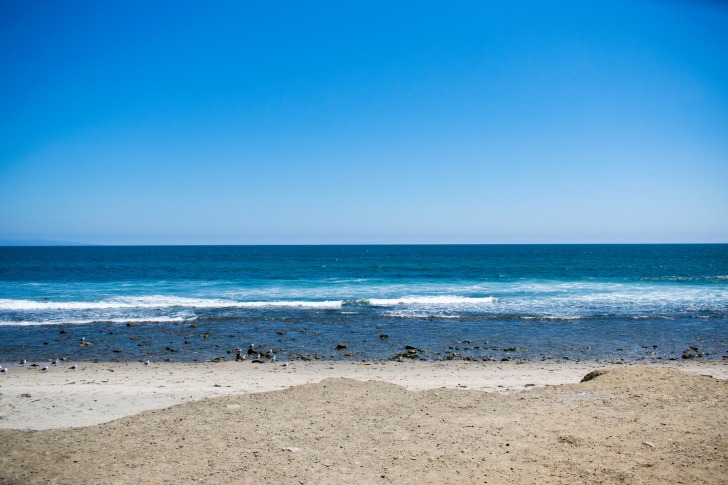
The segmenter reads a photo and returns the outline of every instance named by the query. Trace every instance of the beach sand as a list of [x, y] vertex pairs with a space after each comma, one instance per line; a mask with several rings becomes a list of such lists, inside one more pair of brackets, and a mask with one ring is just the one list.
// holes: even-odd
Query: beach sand
[[[715, 360], [605, 366], [586, 362], [413, 362], [399, 363], [295, 362], [288, 365], [225, 362], [200, 364], [81, 363], [75, 371], [67, 365], [51, 366], [48, 372], [14, 366], [0, 380], [0, 483], [177, 483], [195, 480], [206, 483], [655, 483], [726, 483], [728, 475], [728, 363]], [[584, 375], [597, 368], [608, 372], [584, 383], [579, 382]]]

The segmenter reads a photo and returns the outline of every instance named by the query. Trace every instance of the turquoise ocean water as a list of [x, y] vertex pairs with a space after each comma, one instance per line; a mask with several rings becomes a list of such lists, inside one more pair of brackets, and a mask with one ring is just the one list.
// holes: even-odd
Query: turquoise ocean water
[[[547, 359], [630, 360], [681, 358], [685, 350], [711, 359], [728, 355], [728, 245], [483, 245], [385, 246], [361, 246], [0, 247], [0, 362], [65, 358], [76, 360], [155, 360], [190, 361], [233, 357], [235, 347], [272, 349], [279, 360], [309, 358], [361, 360], [395, 358], [411, 346], [410, 356], [425, 359]], [[79, 346], [81, 336], [93, 345]]]

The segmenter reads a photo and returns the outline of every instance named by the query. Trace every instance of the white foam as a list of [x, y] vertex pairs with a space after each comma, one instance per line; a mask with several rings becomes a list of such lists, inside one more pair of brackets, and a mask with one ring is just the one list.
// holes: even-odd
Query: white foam
[[409, 296], [400, 298], [371, 299], [367, 300], [371, 306], [380, 306], [385, 307], [403, 305], [418, 305], [439, 306], [462, 305], [489, 305], [496, 302], [496, 298], [490, 297], [473, 297], [451, 296]]
[[73, 301], [67, 302], [20, 300], [0, 299], [0, 310], [13, 311], [54, 310], [102, 310], [142, 308], [149, 309], [155, 309], [179, 307], [194, 308], [247, 308], [280, 307], [325, 308], [341, 308], [343, 301], [241, 301], [218, 299], [204, 299], [167, 296], [147, 296], [143, 297], [115, 298], [110, 300], [85, 302]]
[[88, 319], [84, 320], [78, 319], [66, 319], [55, 321], [8, 321], [0, 320], [0, 326], [29, 326], [52, 325], [76, 325], [98, 323], [168, 323], [187, 322], [196, 320], [196, 317], [162, 317], [138, 318], [110, 318]]

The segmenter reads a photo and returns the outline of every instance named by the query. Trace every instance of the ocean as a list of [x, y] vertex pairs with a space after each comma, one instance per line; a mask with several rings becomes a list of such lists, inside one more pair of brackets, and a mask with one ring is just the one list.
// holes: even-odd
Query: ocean
[[428, 245], [248, 246], [0, 247], [0, 362], [37, 361], [60, 358], [76, 361], [171, 361], [184, 362], [234, 359], [238, 348], [275, 356], [278, 361], [308, 359], [351, 360], [425, 359], [430, 360], [557, 360], [626, 361], [695, 358], [728, 359], [728, 244], [691, 245]]

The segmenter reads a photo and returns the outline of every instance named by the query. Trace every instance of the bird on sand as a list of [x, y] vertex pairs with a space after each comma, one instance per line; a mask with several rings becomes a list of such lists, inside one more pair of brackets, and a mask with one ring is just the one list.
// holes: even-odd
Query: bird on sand
[[47, 367], [49, 366], [43, 366], [41, 370], [45, 372], [47, 372], [49, 368]]
[[70, 366], [70, 369], [74, 370], [77, 369], [78, 365], [76, 364], [72, 364], [74, 365]]

